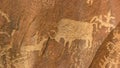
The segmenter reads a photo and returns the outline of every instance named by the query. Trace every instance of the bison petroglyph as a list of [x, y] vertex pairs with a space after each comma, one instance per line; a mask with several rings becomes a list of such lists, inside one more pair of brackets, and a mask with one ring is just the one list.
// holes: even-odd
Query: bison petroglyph
[[73, 41], [77, 39], [85, 40], [86, 41], [85, 48], [91, 47], [93, 38], [92, 39], [93, 29], [93, 23], [84, 22], [78, 21], [67, 19], [61, 19], [63, 20], [59, 21], [58, 28], [58, 33], [57, 31], [55, 39], [58, 43], [62, 37], [65, 41], [64, 46], [68, 41], [69, 43], [69, 48], [72, 44], [72, 40]]

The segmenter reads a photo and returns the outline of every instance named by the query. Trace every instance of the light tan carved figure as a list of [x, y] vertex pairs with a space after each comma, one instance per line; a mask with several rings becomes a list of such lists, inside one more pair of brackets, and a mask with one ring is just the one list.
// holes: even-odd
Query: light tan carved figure
[[93, 0], [87, 0], [86, 3], [92, 5], [93, 4]]
[[62, 37], [65, 41], [65, 42], [64, 46], [68, 41], [69, 43], [69, 48], [72, 44], [72, 40], [73, 41], [77, 39], [85, 40], [86, 42], [85, 48], [90, 48], [92, 46], [92, 42], [93, 38], [92, 39], [93, 27], [93, 23], [84, 22], [72, 20], [70, 19], [61, 19], [63, 20], [59, 21], [58, 28], [58, 32], [56, 34], [55, 39], [58, 43]]
[[[4, 13], [1, 9], [0, 11], [0, 16], [1, 16], [6, 19], [7, 23], [9, 23], [11, 21], [6, 13]], [[9, 37], [11, 36], [6, 32], [4, 32], [0, 31], [0, 34], [4, 34], [8, 36]]]
[[[100, 23], [99, 27], [101, 30], [102, 27], [106, 27], [107, 28], [106, 32], [110, 32], [112, 28], [113, 29], [116, 27], [111, 23], [111, 19], [112, 20], [116, 18], [112, 16], [111, 11], [110, 11], [106, 14], [108, 15], [104, 15], [94, 16], [91, 21], [96, 20], [93, 22], [99, 22]], [[104, 19], [106, 20], [103, 20]]]
[[0, 15], [4, 17], [7, 21], [7, 22], [11, 22], [11, 19], [10, 21], [9, 16], [0, 9]]
[[[11, 47], [12, 49], [12, 41], [13, 41], [11, 37], [11, 42], [8, 44], [7, 44], [2, 48], [0, 44], [0, 61], [1, 59], [0, 64], [0, 68], [4, 68], [4, 65], [2, 65], [2, 61], [3, 63], [2, 58], [5, 54], [6, 55], [6, 59], [5, 57], [6, 62], [7, 62], [9, 63], [6, 63], [6, 65], [8, 68], [12, 68], [8, 65], [11, 64], [9, 62], [11, 62], [10, 59], [8, 52]], [[8, 15], [0, 9], [0, 15], [3, 19], [4, 17], [5, 22], [1, 21], [3, 22], [0, 22], [0, 23], [7, 24], [11, 22], [11, 20], [10, 20]], [[11, 36], [9, 33], [3, 30], [4, 31], [0, 30], [0, 35], [5, 35], [10, 38]], [[2, 41], [1, 39], [0, 41]], [[1, 20], [2, 20], [2, 19], [1, 18]], [[3, 25], [2, 24], [2, 26], [3, 26]], [[0, 26], [0, 28], [1, 28], [1, 27]]]

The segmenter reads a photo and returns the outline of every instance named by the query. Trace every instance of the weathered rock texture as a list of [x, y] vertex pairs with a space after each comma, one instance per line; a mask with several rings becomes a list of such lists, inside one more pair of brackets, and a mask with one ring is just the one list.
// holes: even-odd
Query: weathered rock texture
[[120, 41], [120, 18], [120, 1], [118, 0], [0, 0], [0, 68], [120, 68]]

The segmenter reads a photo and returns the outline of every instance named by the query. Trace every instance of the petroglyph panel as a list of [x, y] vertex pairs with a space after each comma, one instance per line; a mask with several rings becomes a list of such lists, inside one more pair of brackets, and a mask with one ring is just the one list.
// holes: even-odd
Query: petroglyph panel
[[[86, 40], [86, 47], [90, 46], [91, 48], [92, 44], [93, 36], [92, 38], [93, 30], [93, 26], [95, 23], [96, 29], [97, 30], [103, 28], [101, 27], [106, 27], [107, 28], [106, 32], [110, 32], [111, 30], [112, 29], [116, 27], [111, 23], [110, 23], [112, 19], [114, 19], [116, 18], [112, 16], [110, 11], [105, 15], [94, 16], [90, 21], [90, 24], [89, 22], [79, 21], [72, 20], [68, 19], [61, 19], [63, 20], [59, 21], [58, 28], [58, 32], [56, 34], [56, 38], [55, 36], [56, 41], [60, 42], [58, 41], [62, 38], [66, 39], [65, 40], [65, 45], [68, 41], [70, 46], [71, 46], [73, 40], [74, 41], [75, 39], [79, 39]], [[98, 27], [98, 23], [100, 23], [100, 24]]]

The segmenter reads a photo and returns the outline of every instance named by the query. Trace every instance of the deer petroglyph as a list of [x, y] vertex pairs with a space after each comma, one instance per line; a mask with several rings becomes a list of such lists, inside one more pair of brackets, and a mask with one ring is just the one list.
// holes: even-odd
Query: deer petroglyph
[[[116, 18], [112, 16], [111, 11], [110, 11], [106, 14], [108, 15], [103, 15], [95, 16], [91, 19], [91, 23], [94, 19], [94, 22], [99, 22], [100, 23], [99, 28], [106, 27], [107, 28], [106, 32], [110, 32], [112, 28], [113, 29], [116, 27], [111, 23], [111, 19], [112, 20]], [[103, 20], [104, 19], [106, 20]]]

